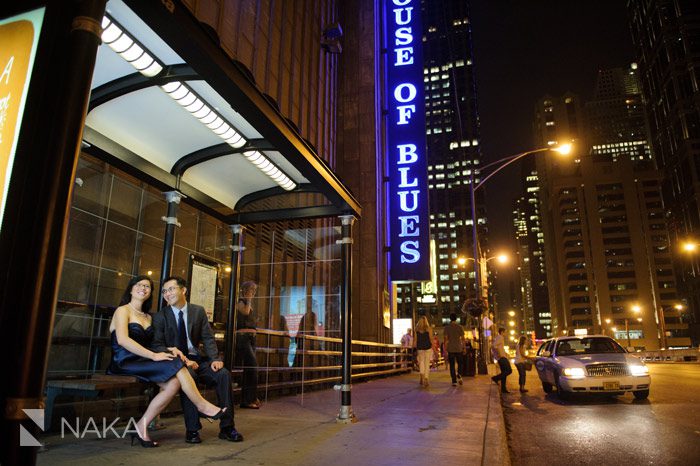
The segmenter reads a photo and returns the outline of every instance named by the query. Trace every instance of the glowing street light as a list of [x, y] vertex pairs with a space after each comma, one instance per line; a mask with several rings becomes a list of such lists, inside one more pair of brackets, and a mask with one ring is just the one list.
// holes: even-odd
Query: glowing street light
[[[510, 255], [503, 253], [494, 256], [486, 258], [482, 258], [479, 262], [478, 260], [477, 263], [487, 263], [492, 260], [496, 260], [499, 264], [507, 264], [510, 260]], [[463, 266], [469, 261], [474, 261], [474, 258], [470, 257], [466, 257], [460, 256], [457, 260], [458, 265]]]
[[681, 246], [682, 250], [683, 251], [687, 253], [694, 253], [697, 251], [698, 247], [698, 243], [691, 241], [685, 241], [687, 242], [683, 242]]
[[[608, 326], [609, 328], [610, 322], [611, 324], [611, 319], [609, 318], [607, 318], [604, 320], [606, 324], [606, 331]], [[604, 334], [607, 332], [603, 331], [603, 335]]]
[[552, 149], [551, 150], [559, 153], [563, 155], [567, 155], [572, 151], [573, 147], [573, 145], [569, 143], [566, 143]]

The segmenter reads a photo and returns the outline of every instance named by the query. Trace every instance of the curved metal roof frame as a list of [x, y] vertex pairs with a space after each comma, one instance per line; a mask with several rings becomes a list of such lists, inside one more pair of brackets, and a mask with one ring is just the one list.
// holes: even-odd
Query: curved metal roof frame
[[[360, 205], [327, 165], [247, 76], [225, 53], [181, 2], [163, 2], [152, 0], [113, 0], [109, 3], [125, 18], [137, 18], [134, 35], [141, 33], [149, 36], [143, 39], [171, 60], [161, 59], [164, 69], [152, 78], [127, 69], [115, 61], [119, 56], [104, 45], [97, 66], [84, 134], [87, 152], [103, 158], [165, 190], [178, 189], [202, 209], [229, 224], [240, 224], [342, 215], [361, 215]], [[245, 146], [235, 148], [219, 139], [158, 87], [174, 82], [184, 82], [211, 108], [233, 115], [235, 128], [246, 140]], [[328, 201], [324, 205], [282, 209], [240, 211], [252, 201], [279, 195], [318, 192]], [[242, 155], [258, 150], [297, 186], [289, 192], [280, 187]], [[101, 62], [116, 65], [120, 70], [112, 76], [105, 70], [97, 73]], [[172, 141], [162, 135], [172, 133]], [[157, 127], [151, 132], [150, 123]]]

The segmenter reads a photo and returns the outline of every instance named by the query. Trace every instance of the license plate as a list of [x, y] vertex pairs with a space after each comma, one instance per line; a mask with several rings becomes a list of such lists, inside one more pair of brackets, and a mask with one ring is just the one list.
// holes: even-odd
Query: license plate
[[619, 390], [620, 386], [619, 382], [617, 381], [613, 382], [604, 382], [603, 385], [604, 390]]

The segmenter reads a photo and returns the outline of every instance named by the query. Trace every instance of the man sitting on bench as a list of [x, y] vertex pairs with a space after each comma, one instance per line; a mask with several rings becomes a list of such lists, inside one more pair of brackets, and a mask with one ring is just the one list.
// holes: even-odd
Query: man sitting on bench
[[[164, 281], [162, 293], [169, 306], [163, 307], [153, 318], [154, 335], [153, 346], [155, 351], [166, 351], [168, 347], [176, 347], [186, 356], [186, 363], [194, 379], [210, 387], [215, 387], [219, 406], [227, 408], [221, 419], [219, 438], [235, 442], [243, 441], [243, 437], [235, 428], [234, 421], [233, 398], [230, 372], [224, 367], [219, 355], [215, 339], [203, 307], [186, 302], [187, 289], [185, 279], [173, 275]], [[186, 443], [201, 443], [199, 431], [202, 427], [197, 409], [187, 397], [180, 396], [186, 427]], [[203, 342], [205, 354], [201, 354], [198, 347]]]

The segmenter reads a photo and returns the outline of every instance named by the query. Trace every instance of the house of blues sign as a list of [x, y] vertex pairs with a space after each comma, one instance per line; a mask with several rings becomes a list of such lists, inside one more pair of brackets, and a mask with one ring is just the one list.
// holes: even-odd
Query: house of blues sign
[[387, 116], [387, 164], [390, 182], [389, 202], [391, 254], [391, 279], [395, 281], [418, 280], [429, 280], [429, 214], [425, 130], [425, 110], [422, 51], [421, 0], [385, 0], [386, 42], [386, 74], [388, 111]]

